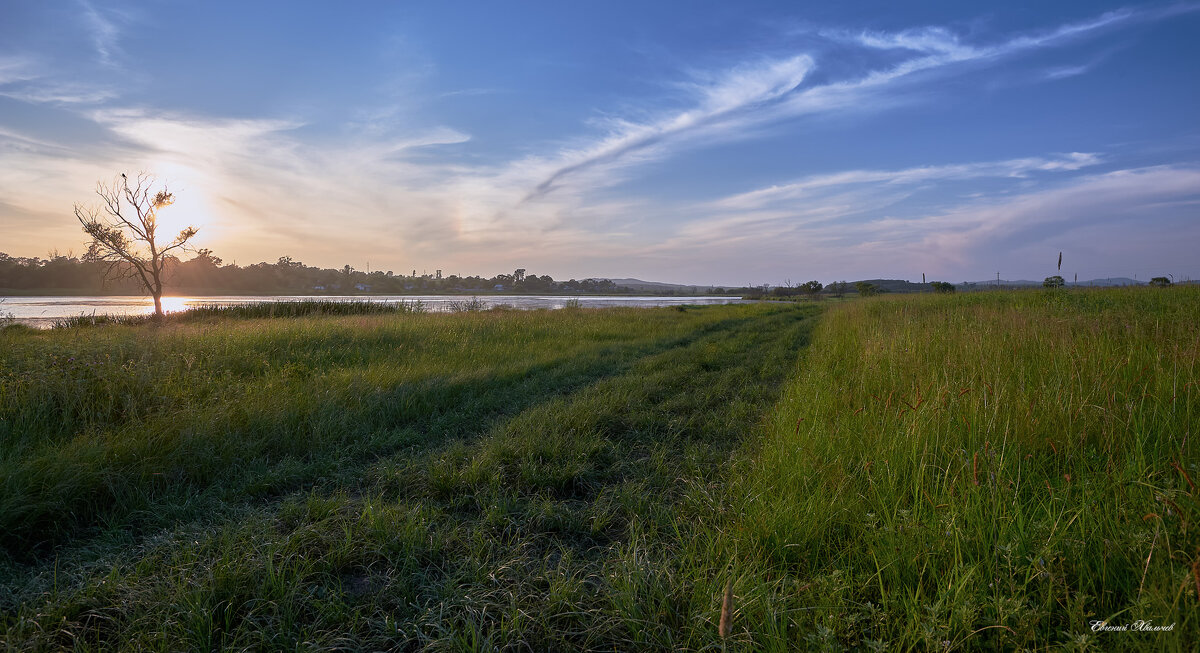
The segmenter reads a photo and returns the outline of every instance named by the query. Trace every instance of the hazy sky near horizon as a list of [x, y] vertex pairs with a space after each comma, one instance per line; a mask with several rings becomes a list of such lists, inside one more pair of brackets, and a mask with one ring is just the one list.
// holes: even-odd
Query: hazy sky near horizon
[[0, 251], [21, 257], [85, 249], [71, 206], [95, 201], [94, 185], [121, 172], [153, 171], [175, 191], [179, 202], [162, 213], [165, 224], [200, 226], [196, 244], [242, 265], [285, 256], [322, 267], [492, 275], [519, 267], [557, 278], [603, 276], [720, 284], [873, 278], [1040, 279], [1053, 273], [1061, 250], [1065, 277], [1200, 275], [1200, 6], [1190, 3], [620, 2], [187, 2], [180, 0], [0, 0]]

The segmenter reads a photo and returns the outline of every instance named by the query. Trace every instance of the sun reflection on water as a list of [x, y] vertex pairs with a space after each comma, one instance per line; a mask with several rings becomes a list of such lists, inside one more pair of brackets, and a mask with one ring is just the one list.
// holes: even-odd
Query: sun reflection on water
[[[164, 312], [177, 312], [186, 310], [192, 306], [195, 300], [189, 297], [161, 297], [162, 308]], [[153, 303], [151, 299], [147, 308], [148, 313], [153, 313]]]

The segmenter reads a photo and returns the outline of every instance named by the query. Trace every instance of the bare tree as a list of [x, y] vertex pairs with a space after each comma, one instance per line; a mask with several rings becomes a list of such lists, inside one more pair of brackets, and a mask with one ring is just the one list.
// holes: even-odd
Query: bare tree
[[123, 173], [109, 185], [98, 181], [96, 192], [104, 202], [100, 210], [75, 204], [74, 213], [86, 234], [93, 238], [84, 259], [105, 263], [104, 276], [106, 280], [135, 278], [153, 298], [156, 318], [163, 315], [161, 299], [163, 291], [164, 270], [169, 253], [175, 250], [185, 250], [190, 239], [198, 232], [192, 225], [184, 229], [168, 243], [159, 243], [157, 231], [157, 211], [174, 203], [174, 195], [164, 186], [154, 192], [155, 176], [142, 171], [133, 182]]

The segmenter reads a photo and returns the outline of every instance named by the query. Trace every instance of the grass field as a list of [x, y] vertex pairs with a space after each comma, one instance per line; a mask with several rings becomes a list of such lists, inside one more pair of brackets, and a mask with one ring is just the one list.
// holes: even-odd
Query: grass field
[[[1200, 633], [1200, 495], [1196, 432], [1200, 417], [1200, 291], [1180, 288], [881, 297], [829, 306], [785, 304], [633, 309], [196, 319], [175, 323], [0, 331], [0, 639], [8, 649], [494, 649], [979, 650], [1007, 649], [1186, 650]], [[1144, 620], [1169, 632], [1091, 632], [1091, 620], [1117, 625]]]
[[[741, 458], [730, 477], [729, 512], [735, 516], [711, 543], [729, 562], [747, 642], [827, 648], [914, 649], [1194, 650], [1200, 638], [1200, 497], [1194, 484], [1200, 476], [1200, 288], [1148, 289], [889, 297], [844, 304], [826, 315], [773, 416], [773, 422], [757, 451]], [[1142, 621], [1175, 628], [1166, 632], [1093, 632], [1088, 625], [1097, 620], [1116, 626]]]
[[794, 307], [719, 306], [678, 310], [625, 310], [347, 316], [84, 328], [0, 336], [1, 541], [5, 551], [2, 638], [12, 648], [355, 648], [425, 647], [452, 649], [494, 643], [540, 649], [695, 641], [713, 610], [706, 588], [675, 588], [656, 606], [642, 600], [660, 581], [654, 564], [679, 543], [683, 496], [721, 479], [729, 460], [771, 409], [811, 328], [814, 310]]

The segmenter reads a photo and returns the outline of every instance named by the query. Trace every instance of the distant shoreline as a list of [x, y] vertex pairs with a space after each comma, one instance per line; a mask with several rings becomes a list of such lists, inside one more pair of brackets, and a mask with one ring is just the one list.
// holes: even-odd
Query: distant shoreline
[[[628, 292], [527, 292], [487, 290], [469, 291], [442, 291], [387, 293], [361, 292], [335, 293], [272, 292], [268, 291], [227, 291], [223, 292], [201, 291], [191, 292], [181, 291], [165, 291], [163, 297], [230, 297], [253, 296], [273, 297], [280, 296], [309, 297], [402, 297], [441, 296], [522, 296], [536, 297], [607, 296], [651, 297], [670, 296], [699, 297], [711, 296], [722, 297], [741, 297], [742, 293], [686, 293], [675, 291], [649, 292], [644, 291]], [[0, 297], [149, 297], [148, 294], [122, 292], [105, 293], [86, 289], [0, 289]]]

